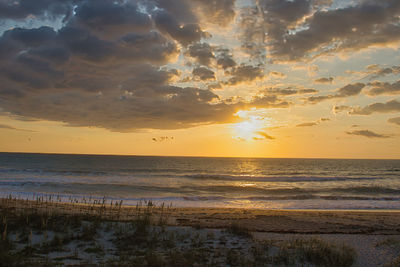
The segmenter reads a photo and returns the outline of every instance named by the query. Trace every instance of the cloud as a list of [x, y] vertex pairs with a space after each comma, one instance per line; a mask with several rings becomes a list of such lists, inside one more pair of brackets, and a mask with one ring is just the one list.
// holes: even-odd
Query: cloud
[[354, 84], [349, 84], [339, 89], [336, 95], [333, 96], [335, 97], [346, 97], [358, 95], [365, 86], [365, 84], [361, 83], [356, 83]]
[[[247, 104], [242, 101], [232, 103], [220, 99], [219, 96], [210, 91], [192, 87], [181, 87], [173, 85], [180, 72], [166, 65], [176, 59], [182, 46], [191, 47], [201, 43], [206, 50], [208, 45], [200, 41], [209, 35], [201, 29], [198, 13], [211, 8], [215, 19], [213, 23], [220, 25], [228, 22], [233, 16], [231, 10], [222, 10], [232, 5], [234, 1], [222, 1], [218, 3], [211, 1], [136, 1], [56, 1], [40, 0], [28, 5], [28, 1], [20, 1], [19, 5], [7, 0], [0, 3], [0, 17], [25, 19], [28, 15], [51, 17], [63, 16], [64, 21], [59, 29], [46, 26], [30, 29], [14, 28], [4, 32], [0, 39], [0, 105], [3, 111], [19, 118], [59, 121], [71, 126], [89, 126], [105, 128], [114, 131], [126, 132], [144, 128], [165, 129], [174, 129], [191, 127], [203, 124], [231, 122], [234, 113]], [[238, 81], [253, 79], [252, 72], [247, 73], [240, 68], [234, 71]], [[207, 64], [207, 53], [198, 48], [193, 55], [199, 62]], [[194, 74], [203, 79], [212, 77], [213, 70], [195, 69]], [[207, 7], [205, 2], [209, 3], [211, 7]], [[194, 5], [200, 8], [195, 10]]]
[[198, 63], [202, 65], [209, 66], [211, 62], [211, 60], [215, 58], [215, 57], [209, 44], [205, 43], [199, 43], [189, 46], [188, 51], [189, 56], [195, 58]]
[[385, 67], [381, 67], [378, 65], [370, 65], [366, 67], [368, 68], [367, 69], [370, 73], [370, 79], [374, 79], [382, 77], [393, 74], [394, 75], [399, 74], [400, 72], [400, 66]]
[[211, 0], [195, 0], [191, 1], [181, 0], [142, 0], [141, 3], [148, 6], [148, 10], [150, 11], [155, 9], [155, 7], [166, 10], [169, 13], [176, 18], [179, 23], [199, 23], [201, 18], [205, 20], [209, 23], [215, 24], [219, 26], [225, 26], [233, 20], [235, 16], [235, 0], [221, 0], [217, 1]]
[[334, 106], [332, 112], [335, 114], [345, 111], [347, 111], [351, 109], [351, 107], [349, 106], [343, 105], [339, 105], [341, 106]]
[[331, 84], [333, 82], [334, 78], [332, 77], [322, 77], [320, 78], [315, 80], [314, 83], [319, 84]]
[[297, 127], [306, 127], [315, 126], [319, 124], [319, 122], [310, 122], [306, 123], [302, 123], [295, 126]]
[[346, 132], [346, 133], [350, 135], [354, 135], [361, 136], [369, 138], [388, 138], [391, 136], [376, 133], [372, 131], [368, 130], [356, 130], [358, 131]]
[[393, 95], [400, 94], [400, 80], [398, 81], [393, 83], [383, 82], [376, 81], [368, 84], [369, 87], [371, 87], [373, 88], [368, 91], [367, 90], [367, 94], [372, 96], [381, 95]]
[[396, 118], [391, 118], [387, 121], [390, 123], [392, 123], [400, 126], [400, 117], [394, 117]]
[[217, 64], [218, 66], [223, 68], [224, 69], [232, 68], [236, 66], [237, 65], [234, 59], [232, 54], [230, 54], [228, 49], [218, 49], [216, 50], [217, 58]]
[[17, 131], [32, 132], [36, 132], [32, 130], [23, 129], [19, 128], [15, 128], [15, 127], [3, 124], [0, 124], [0, 129], [16, 130]]
[[195, 79], [199, 79], [203, 81], [210, 80], [215, 80], [215, 76], [213, 71], [204, 67], [199, 67], [194, 69], [193, 69], [192, 73]]
[[318, 125], [322, 122], [329, 121], [331, 120], [328, 118], [320, 118], [319, 120], [312, 122], [307, 122], [296, 125], [296, 127], [309, 127]]
[[287, 108], [293, 103], [286, 101], [282, 100], [275, 95], [263, 95], [259, 96], [254, 96], [251, 101], [248, 105], [259, 108]]
[[272, 57], [283, 56], [284, 52], [280, 51], [285, 46], [287, 37], [286, 36], [289, 28], [311, 12], [312, 8], [311, 1], [303, 0], [288, 1], [276, 0], [261, 0], [259, 3], [260, 13], [262, 16], [263, 22], [262, 24], [264, 33], [267, 33], [267, 37], [266, 44]]
[[8, 0], [4, 0], [0, 2], [0, 18], [7, 19], [24, 19], [29, 16], [33, 16], [41, 18], [54, 18], [59, 16], [63, 16], [65, 20], [72, 14], [74, 1], [76, 4], [83, 1], [53, 0], [37, 0], [33, 3], [29, 1], [20, 1]]
[[216, 83], [212, 83], [207, 86], [208, 89], [211, 90], [221, 90], [222, 88], [222, 87], [221, 83], [217, 82]]
[[[245, 6], [232, 0], [135, 0], [131, 1], [53, 0], [22, 1], [2, 0], [0, 4], [0, 20], [8, 20], [5, 27], [16, 23], [0, 36], [0, 108], [9, 115], [25, 119], [40, 119], [58, 121], [73, 126], [91, 126], [126, 132], [145, 128], [166, 129], [186, 128], [206, 124], [231, 122], [233, 114], [239, 110], [253, 107], [272, 108], [286, 108], [291, 106], [299, 95], [318, 93], [315, 89], [284, 85], [262, 90], [250, 100], [240, 93], [243, 98], [238, 97], [236, 91], [244, 89], [246, 94], [254, 89], [245, 87], [256, 81], [261, 88], [266, 87], [264, 77], [284, 78], [288, 75], [266, 67], [267, 61], [299, 59], [317, 55], [316, 51], [321, 48], [322, 53], [367, 47], [371, 45], [387, 43], [397, 40], [399, 5], [396, 1], [363, 1], [341, 8], [327, 8], [332, 1], [320, 0], [261, 0], [248, 2]], [[359, 94], [364, 84], [349, 84], [326, 96], [312, 96], [307, 99], [313, 103], [328, 99], [349, 97]], [[372, 82], [368, 85], [372, 94], [379, 88], [386, 94], [396, 94], [395, 83]], [[398, 67], [374, 67], [367, 71], [381, 76], [398, 73]], [[226, 35], [238, 33], [239, 39], [224, 45]], [[310, 74], [316, 74], [318, 65], [310, 65]], [[191, 70], [182, 70], [184, 63], [190, 63]], [[328, 77], [315, 80], [328, 83]], [[210, 89], [227, 90], [218, 94]], [[16, 26], [29, 24], [29, 29]], [[216, 35], [213, 39], [208, 31]], [[201, 83], [201, 89], [194, 86]], [[40, 24], [49, 26], [35, 27]]]
[[313, 6], [313, 1], [301, 0], [290, 1], [286, 0], [265, 0], [260, 3], [263, 13], [268, 35], [267, 41], [271, 55], [274, 59], [283, 60], [295, 60], [311, 56], [316, 56], [332, 52], [336, 52], [352, 50], [357, 50], [375, 45], [383, 45], [400, 41], [400, 29], [399, 22], [400, 6], [398, 0], [390, 0], [382, 1], [376, 0], [360, 1], [350, 6], [334, 9], [326, 9]]
[[365, 84], [361, 83], [356, 83], [352, 84], [349, 84], [341, 88], [336, 91], [336, 94], [331, 95], [319, 96], [315, 96], [309, 97], [307, 98], [308, 102], [314, 103], [314, 104], [322, 101], [330, 99], [343, 98], [358, 95], [365, 86]]
[[383, 113], [400, 112], [400, 103], [396, 100], [391, 100], [385, 103], [377, 103], [371, 104], [362, 108], [358, 107], [352, 108], [349, 113], [351, 115], [369, 115], [375, 113]]
[[261, 90], [261, 93], [268, 95], [287, 96], [305, 94], [313, 94], [318, 92], [319, 91], [314, 89], [308, 88], [302, 88], [300, 89], [291, 87], [283, 88], [275, 87], [272, 87]]
[[152, 26], [152, 22], [148, 14], [140, 12], [137, 5], [129, 2], [123, 5], [116, 4], [111, 1], [86, 1], [74, 9], [75, 14], [69, 24], [78, 27], [89, 29], [95, 34], [104, 38], [121, 36], [133, 32], [146, 32], [150, 30]]
[[255, 66], [242, 64], [236, 67], [230, 72], [229, 73], [232, 77], [228, 80], [228, 84], [233, 85], [235, 85], [244, 82], [249, 82], [254, 80], [263, 78], [264, 76], [264, 69], [262, 65]]
[[235, 0], [217, 0], [219, 1], [211, 0], [193, 0], [192, 3], [199, 6], [200, 11], [207, 21], [217, 25], [225, 27], [231, 22], [232, 22], [236, 14], [235, 9]]
[[286, 78], [287, 76], [283, 73], [276, 71], [270, 71], [268, 74], [270, 77], [280, 79]]
[[240, 22], [239, 27], [240, 33], [239, 35], [241, 43], [241, 47], [242, 51], [246, 53], [249, 57], [251, 61], [254, 61], [260, 64], [265, 64], [266, 56], [266, 48], [265, 39], [266, 33], [261, 16], [261, 12], [257, 6], [251, 6], [241, 9], [239, 17], [240, 17]]
[[256, 131], [257, 137], [253, 137], [253, 140], [273, 140], [276, 138], [274, 137], [273, 137], [262, 131], [258, 131], [257, 133]]
[[207, 34], [201, 30], [201, 28], [198, 24], [194, 23], [190, 23], [182, 25], [181, 26], [175, 17], [168, 13], [164, 11], [158, 11], [153, 14], [155, 24], [158, 30], [159, 30], [163, 33], [167, 34], [171, 37], [179, 42], [183, 45], [186, 46], [192, 43], [199, 42], [202, 38], [207, 36]]
[[361, 77], [361, 79], [367, 79], [371, 80], [375, 79], [389, 75], [395, 75], [400, 74], [400, 66], [385, 67], [378, 64], [370, 64], [372, 65], [367, 65], [364, 70], [357, 71], [351, 70], [346, 70], [346, 73], [353, 75], [356, 75]]

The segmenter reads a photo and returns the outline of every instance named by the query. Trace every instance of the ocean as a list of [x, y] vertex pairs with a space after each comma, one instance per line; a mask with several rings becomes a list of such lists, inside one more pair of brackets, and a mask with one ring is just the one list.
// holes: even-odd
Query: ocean
[[151, 201], [177, 207], [226, 207], [276, 209], [385, 209], [400, 209], [400, 160], [313, 159], [233, 158], [172, 157], [47, 154], [0, 153], [0, 196], [5, 197], [11, 195], [23, 199], [35, 199], [39, 196], [51, 197], [64, 200], [103, 199], [110, 201], [123, 200], [124, 205], [135, 205], [141, 201]]

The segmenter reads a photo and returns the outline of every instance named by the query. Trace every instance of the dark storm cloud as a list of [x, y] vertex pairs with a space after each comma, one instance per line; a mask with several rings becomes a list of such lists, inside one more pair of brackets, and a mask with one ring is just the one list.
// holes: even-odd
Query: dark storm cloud
[[369, 138], [388, 138], [391, 136], [376, 133], [372, 131], [368, 130], [356, 130], [358, 131], [346, 132], [349, 135], [354, 135], [361, 136]]
[[203, 81], [208, 80], [215, 80], [215, 76], [213, 71], [204, 67], [200, 67], [193, 69], [192, 73], [195, 79], [199, 79]]
[[376, 81], [368, 84], [368, 86], [372, 87], [373, 88], [368, 91], [367, 90], [367, 94], [372, 96], [381, 95], [393, 95], [400, 94], [400, 80], [398, 81], [393, 83], [383, 82]]
[[391, 100], [385, 103], [377, 103], [371, 104], [362, 108], [359, 107], [353, 108], [350, 110], [349, 114], [354, 115], [369, 115], [375, 113], [383, 113], [400, 112], [400, 103], [396, 100]]
[[390, 123], [392, 123], [400, 126], [400, 117], [394, 117], [396, 118], [391, 118], [387, 121]]
[[353, 84], [349, 84], [337, 90], [336, 94], [331, 95], [319, 96], [315, 96], [309, 97], [307, 98], [308, 102], [313, 103], [317, 103], [325, 100], [332, 99], [340, 98], [344, 98], [357, 95], [360, 93], [365, 86], [365, 84], [361, 83], [355, 83]]
[[332, 77], [321, 77], [323, 78], [319, 78], [314, 81], [314, 83], [321, 84], [331, 84], [333, 82], [334, 78]]

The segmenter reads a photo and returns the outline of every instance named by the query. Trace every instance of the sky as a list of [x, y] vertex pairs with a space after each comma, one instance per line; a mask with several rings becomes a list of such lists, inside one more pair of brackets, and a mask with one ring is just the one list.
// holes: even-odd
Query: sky
[[0, 152], [19, 152], [185, 156], [333, 158], [400, 158], [400, 0], [172, 0], [0, 0]]

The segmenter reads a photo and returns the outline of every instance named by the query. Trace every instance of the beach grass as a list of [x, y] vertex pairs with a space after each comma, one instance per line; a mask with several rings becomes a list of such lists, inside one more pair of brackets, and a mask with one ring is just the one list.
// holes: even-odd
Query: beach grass
[[[59, 201], [57, 197], [51, 199], [39, 198], [35, 200], [23, 200], [10, 197], [0, 199], [0, 230], [1, 234], [0, 247], [0, 262], [5, 266], [35, 265], [44, 266], [80, 265], [129, 266], [345, 266], [354, 266], [357, 262], [357, 253], [350, 245], [328, 242], [320, 238], [299, 237], [290, 239], [257, 239], [253, 230], [239, 220], [227, 220], [224, 224], [213, 227], [204, 226], [199, 218], [209, 219], [209, 214], [198, 216], [184, 225], [177, 223], [176, 214], [184, 211], [165, 204], [156, 205], [150, 201], [144, 201], [130, 207], [124, 207], [122, 201], [110, 202], [105, 199], [80, 202], [73, 199], [68, 203]], [[387, 239], [377, 243], [375, 247], [397, 247], [398, 239]], [[398, 258], [388, 259], [387, 266], [395, 266], [399, 262]]]

